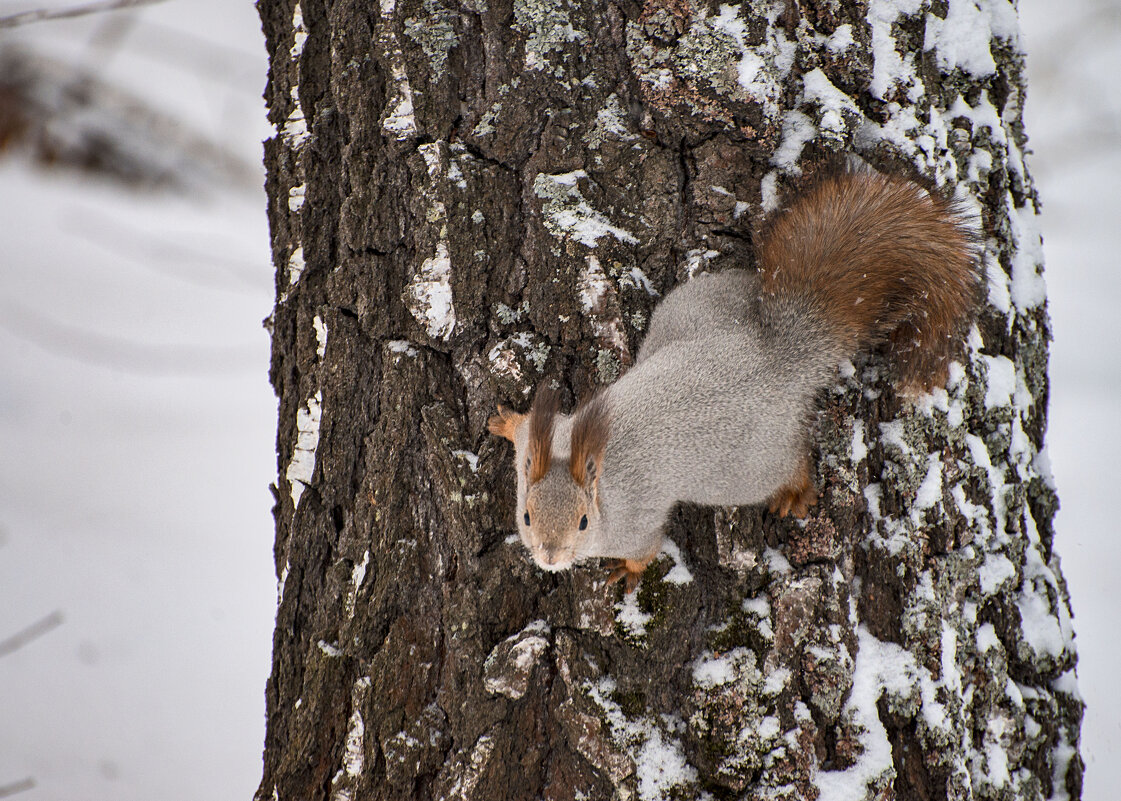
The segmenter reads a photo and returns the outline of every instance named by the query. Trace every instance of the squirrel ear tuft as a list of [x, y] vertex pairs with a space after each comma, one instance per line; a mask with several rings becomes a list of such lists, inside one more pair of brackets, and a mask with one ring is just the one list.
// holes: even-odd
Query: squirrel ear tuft
[[539, 481], [548, 473], [552, 455], [552, 443], [555, 420], [559, 407], [560, 398], [558, 391], [543, 383], [538, 390], [529, 413], [529, 438], [528, 445], [529, 467], [528, 480], [530, 485]]
[[576, 412], [571, 437], [570, 472], [574, 481], [581, 486], [588, 487], [598, 479], [604, 453], [610, 434], [610, 413], [605, 396], [600, 393]]
[[490, 417], [487, 424], [488, 429], [492, 434], [508, 439], [511, 443], [515, 442], [515, 431], [527, 415], [514, 412], [509, 408], [499, 404], [498, 409], [498, 414]]

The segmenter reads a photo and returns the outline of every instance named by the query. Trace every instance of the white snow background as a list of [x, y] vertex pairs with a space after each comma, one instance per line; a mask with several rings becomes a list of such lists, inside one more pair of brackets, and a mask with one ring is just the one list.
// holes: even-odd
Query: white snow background
[[[33, 776], [36, 786], [18, 797], [46, 801], [250, 799], [260, 778], [265, 685], [276, 596], [268, 483], [275, 479], [275, 400], [267, 381], [268, 338], [261, 326], [274, 298], [263, 194], [258, 185], [181, 193], [133, 192], [65, 170], [46, 172], [11, 154], [0, 154], [0, 600], [0, 640], [58, 610], [63, 624], [0, 660], [0, 788]], [[1121, 657], [1117, 571], [1121, 541], [1108, 513], [1121, 446], [1121, 339], [1115, 322], [1121, 302], [1121, 206], [1115, 184], [1121, 173], [1121, 7], [1116, 0], [1021, 0], [1030, 74], [1027, 126], [1034, 154], [1029, 161], [1042, 195], [1047, 278], [1054, 329], [1049, 447], [1062, 499], [1056, 544], [1073, 597], [1081, 690], [1088, 704], [1083, 736], [1087, 799], [1110, 798], [1121, 781], [1121, 698], [1112, 678]], [[125, 38], [108, 56], [99, 43], [98, 17], [36, 24], [0, 33], [0, 43], [24, 42], [64, 60], [87, 65], [258, 165], [261, 140], [270, 135], [260, 97], [267, 62], [256, 12], [248, 0], [172, 0], [132, 12]], [[0, 14], [74, 3], [45, 1], [0, 4]]]

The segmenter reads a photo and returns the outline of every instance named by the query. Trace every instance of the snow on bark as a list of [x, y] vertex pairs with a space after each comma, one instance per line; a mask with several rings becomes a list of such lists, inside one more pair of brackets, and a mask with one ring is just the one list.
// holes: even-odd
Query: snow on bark
[[298, 410], [296, 423], [297, 437], [285, 474], [290, 487], [293, 509], [297, 508], [305, 488], [311, 484], [314, 473], [316, 453], [318, 447], [321, 416], [322, 392], [317, 392]]

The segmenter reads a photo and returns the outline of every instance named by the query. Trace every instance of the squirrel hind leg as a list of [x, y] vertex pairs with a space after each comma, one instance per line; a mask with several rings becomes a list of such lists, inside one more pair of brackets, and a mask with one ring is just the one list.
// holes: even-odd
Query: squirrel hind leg
[[769, 511], [783, 517], [791, 513], [798, 518], [804, 518], [808, 513], [809, 507], [817, 503], [818, 496], [810, 477], [808, 459], [804, 459], [798, 470], [788, 483], [778, 489], [771, 497], [769, 501]]

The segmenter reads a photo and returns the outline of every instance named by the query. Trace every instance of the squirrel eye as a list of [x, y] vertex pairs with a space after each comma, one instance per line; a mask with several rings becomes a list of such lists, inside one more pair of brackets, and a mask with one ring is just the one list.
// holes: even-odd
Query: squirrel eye
[[587, 528], [588, 522], [586, 515], [583, 515], [580, 520], [579, 525], [579, 529], [584, 530]]
[[528, 511], [524, 514], [523, 518], [525, 525], [528, 526], [530, 525], [530, 516], [528, 512]]

